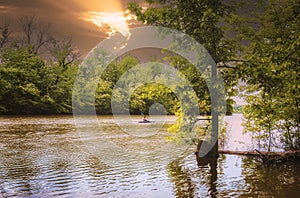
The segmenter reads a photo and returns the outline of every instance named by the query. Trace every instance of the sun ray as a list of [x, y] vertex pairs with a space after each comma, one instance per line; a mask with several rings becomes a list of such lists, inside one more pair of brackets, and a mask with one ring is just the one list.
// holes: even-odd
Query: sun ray
[[129, 27], [127, 21], [137, 18], [133, 15], [132, 15], [128, 12], [112, 12], [114, 13], [106, 12], [101, 12], [89, 11], [87, 17], [83, 18], [85, 20], [91, 22], [97, 26], [98, 26], [101, 31], [107, 32], [109, 36], [111, 36], [119, 31], [123, 36], [128, 37], [130, 36]]

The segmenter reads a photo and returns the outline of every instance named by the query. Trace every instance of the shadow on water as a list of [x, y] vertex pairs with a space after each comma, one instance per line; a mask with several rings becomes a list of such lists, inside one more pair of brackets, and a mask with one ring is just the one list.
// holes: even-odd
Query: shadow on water
[[193, 182], [192, 183], [192, 178], [188, 170], [184, 169], [183, 165], [182, 164], [181, 165], [179, 160], [173, 162], [168, 165], [168, 172], [171, 179], [171, 181], [174, 185], [174, 189], [176, 197], [193, 197], [193, 196], [195, 192], [195, 186]]
[[262, 163], [258, 158], [252, 157], [243, 157], [242, 162], [242, 173], [244, 177], [244, 180], [248, 186], [249, 193], [240, 197], [254, 197], [258, 196], [279, 197], [299, 197], [300, 181], [300, 162], [287, 162], [279, 164]]
[[217, 165], [218, 165], [217, 161], [218, 157], [209, 156], [201, 157], [197, 156], [199, 155], [194, 156], [196, 157], [197, 164], [200, 168], [201, 167], [209, 166], [209, 176], [208, 181], [207, 181], [209, 185], [209, 189], [208, 190], [211, 197], [216, 197], [217, 195], [217, 189], [216, 184], [218, 171], [217, 173]]
[[167, 166], [167, 170], [172, 183], [174, 184], [174, 190], [176, 197], [187, 197], [191, 198], [196, 197], [218, 197], [217, 185], [217, 181], [218, 173], [217, 168], [218, 162], [218, 158], [214, 157], [206, 157], [200, 158], [196, 156], [196, 160], [194, 161], [195, 165], [191, 165], [192, 161], [189, 161], [187, 165], [182, 158], [174, 161]]
[[300, 162], [288, 162], [280, 164], [264, 164], [256, 157], [225, 155], [220, 155], [220, 158], [197, 158], [198, 166], [191, 165], [192, 155], [184, 159], [179, 159], [174, 161], [168, 165], [167, 170], [168, 174], [173, 185], [173, 190], [176, 197], [188, 197], [192, 198], [197, 197], [270, 197], [298, 197], [300, 186]]

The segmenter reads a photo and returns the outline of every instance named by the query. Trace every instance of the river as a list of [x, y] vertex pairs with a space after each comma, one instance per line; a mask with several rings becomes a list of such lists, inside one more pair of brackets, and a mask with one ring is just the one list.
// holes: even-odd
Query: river
[[[97, 154], [93, 153], [87, 144], [87, 140], [79, 136], [72, 116], [1, 116], [0, 121], [0, 197], [121, 197], [247, 197], [298, 197], [300, 186], [300, 164], [291, 162], [278, 165], [263, 165], [257, 158], [232, 155], [220, 155], [216, 163], [198, 167], [192, 149], [187, 149], [174, 157], [170, 154], [173, 150], [169, 150], [170, 155], [154, 157], [147, 154], [147, 150], [153, 150], [154, 146], [162, 145], [155, 135], [149, 136], [133, 137], [121, 135], [114, 123], [113, 116], [98, 116], [99, 124], [105, 126], [107, 141], [120, 142], [122, 150], [118, 152], [123, 156], [117, 159], [114, 151], [109, 149], [97, 150]], [[230, 125], [226, 149], [239, 150], [249, 149], [249, 136], [241, 134], [240, 122], [242, 117], [235, 115], [226, 118]], [[145, 158], [134, 157], [130, 154], [130, 149], [140, 152]], [[173, 117], [168, 117], [166, 125], [173, 122]], [[88, 141], [93, 141], [93, 137], [89, 136]], [[144, 126], [136, 123], [137, 127]]]

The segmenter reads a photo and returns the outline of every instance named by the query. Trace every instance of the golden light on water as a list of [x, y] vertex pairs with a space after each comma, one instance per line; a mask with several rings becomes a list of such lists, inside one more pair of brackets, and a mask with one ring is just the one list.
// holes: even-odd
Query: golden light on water
[[106, 32], [110, 36], [118, 32], [120, 32], [123, 36], [128, 37], [130, 36], [128, 21], [132, 20], [136, 18], [135, 16], [129, 13], [129, 11], [123, 12], [100, 12], [90, 11], [89, 13], [88, 11], [88, 16], [83, 19], [90, 22], [91, 22], [97, 26], [98, 26], [100, 30]]

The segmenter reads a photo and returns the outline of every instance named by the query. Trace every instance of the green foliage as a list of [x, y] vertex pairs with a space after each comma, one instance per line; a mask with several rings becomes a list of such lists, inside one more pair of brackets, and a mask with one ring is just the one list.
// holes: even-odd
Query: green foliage
[[169, 56], [171, 57], [166, 57], [165, 60], [169, 61], [170, 65], [174, 67], [180, 71], [187, 79], [192, 85], [194, 90], [196, 93], [198, 98], [198, 102], [200, 107], [200, 110], [201, 114], [210, 114], [210, 110], [211, 106], [210, 97], [209, 91], [206, 83], [199, 70], [197, 69], [190, 63], [186, 60], [179, 56]]
[[[231, 17], [234, 11], [233, 7], [226, 4], [220, 0], [206, 1], [201, 0], [191, 1], [173, 0], [169, 1], [159, 0], [147, 0], [145, 1], [148, 5], [147, 9], [143, 9], [136, 3], [129, 3], [129, 10], [138, 16], [136, 18], [146, 24], [162, 26], [182, 31], [192, 37], [206, 48], [219, 67], [219, 73], [221, 74], [226, 86], [226, 93], [228, 100], [228, 114], [232, 113], [233, 100], [229, 99], [237, 93], [233, 88], [237, 83], [237, 76], [234, 67], [227, 64], [237, 55], [237, 47], [232, 38], [228, 37], [224, 31], [228, 29], [227, 24], [228, 18]], [[202, 100], [199, 103], [201, 107], [201, 112], [204, 114], [210, 112], [210, 96], [206, 84], [198, 71], [190, 64], [186, 60], [179, 56], [169, 57], [171, 64], [185, 74], [192, 84], [197, 93], [198, 97]], [[178, 41], [177, 45], [180, 45], [180, 41]]]
[[174, 114], [176, 111], [178, 107], [178, 102], [174, 93], [168, 88], [163, 85], [154, 83], [150, 83], [139, 87], [135, 90], [134, 94], [132, 94], [130, 102], [130, 109], [131, 113], [138, 114], [142, 113], [141, 112], [145, 114], [149, 112], [149, 110], [150, 106], [156, 103], [162, 104], [166, 110], [168, 115], [169, 114]]
[[281, 134], [281, 139], [289, 149], [300, 149], [300, 78], [299, 60], [300, 48], [300, 34], [299, 30], [300, 18], [300, 12], [299, 1], [293, 0], [283, 0], [285, 1], [271, 0], [259, 18], [257, 18], [258, 26], [254, 35], [249, 38], [251, 42], [245, 54], [245, 61], [243, 65], [243, 72], [242, 76], [248, 85], [246, 99], [248, 103], [245, 108], [245, 116], [247, 120], [245, 124], [246, 130], [255, 134], [259, 138], [267, 139], [267, 144], [266, 148], [270, 150], [276, 134]]
[[244, 106], [242, 105], [235, 105], [233, 108], [233, 112], [236, 113], [243, 113]]
[[96, 90], [95, 99], [95, 108], [97, 113], [100, 114], [110, 114], [111, 112], [111, 104], [112, 88], [112, 84], [111, 82], [100, 79], [99, 83]]
[[[191, 36], [205, 47], [210, 53], [216, 62], [223, 61], [228, 58], [228, 50], [223, 39], [224, 35], [223, 27], [219, 25], [223, 20], [223, 18], [230, 14], [231, 8], [219, 0], [199, 0], [193, 1], [171, 0], [172, 1], [156, 0], [152, 1], [146, 0], [145, 2], [149, 4], [149, 6], [145, 11], [135, 3], [129, 3], [129, 10], [137, 15], [137, 19], [147, 24], [162, 26], [182, 31]], [[223, 47], [220, 47], [222, 43]]]
[[3, 64], [1, 66], [1, 80], [4, 85], [2, 89], [1, 99], [1, 103], [7, 113], [11, 113], [15, 110], [17, 114], [19, 113], [30, 112], [34, 106], [39, 104], [40, 97], [42, 93], [39, 89], [43, 84], [44, 64], [40, 58], [32, 56], [26, 51], [28, 50], [20, 49], [16, 50], [12, 49], [8, 49], [3, 52], [2, 57]]
[[112, 86], [116, 84], [119, 79], [122, 75], [123, 74], [131, 68], [135, 66], [139, 63], [137, 59], [131, 56], [125, 56], [125, 57], [119, 60], [116, 60], [109, 65], [105, 70], [101, 76], [101, 80], [102, 79], [111, 83]]
[[56, 64], [49, 65], [47, 69], [48, 73], [47, 74], [52, 77], [48, 85], [49, 87], [48, 92], [49, 90], [49, 95], [53, 98], [54, 102], [54, 103], [51, 104], [51, 108], [48, 109], [52, 109], [52, 112], [57, 113], [68, 113], [68, 114], [72, 112], [72, 97], [73, 83], [76, 76], [77, 71], [78, 67], [76, 63], [74, 63], [67, 66]]
[[[236, 44], [229, 39], [225, 33], [227, 18], [233, 13], [233, 8], [225, 4], [220, 0], [197, 0], [193, 1], [173, 0], [168, 1], [162, 0], [144, 0], [148, 4], [145, 10], [136, 3], [129, 3], [129, 10], [135, 14], [138, 20], [148, 25], [156, 25], [178, 30], [192, 37], [206, 48], [216, 63], [219, 69], [219, 73], [224, 80], [228, 105], [228, 114], [232, 113], [233, 100], [230, 99], [235, 93], [234, 87], [237, 83], [237, 75], [234, 67], [228, 64], [237, 53], [236, 48]], [[179, 70], [190, 82], [197, 95], [200, 110], [202, 114], [212, 114], [211, 96], [208, 89], [207, 84], [199, 71], [182, 57], [172, 55], [166, 58], [172, 66]], [[178, 118], [177, 123], [168, 130], [176, 135], [175, 139], [185, 136], [191, 129], [196, 120], [196, 116], [187, 117], [189, 113], [183, 111], [190, 108], [181, 106], [177, 113]], [[180, 38], [175, 38], [176, 42], [173, 47], [182, 49]]]
[[[33, 16], [20, 17], [19, 24], [20, 31], [15, 35], [9, 25], [1, 26], [0, 47], [0, 114], [46, 114], [71, 113], [72, 107], [72, 103], [71, 99], [73, 83], [77, 70], [77, 61], [79, 57], [79, 53], [72, 45], [72, 41], [70, 37], [59, 40], [50, 35], [49, 26], [39, 23], [37, 18]], [[39, 54], [43, 54], [48, 59], [46, 60]]]
[[[131, 69], [138, 65], [138, 61], [136, 58], [129, 56], [113, 61], [104, 69], [104, 65], [102, 59], [97, 57], [103, 57], [103, 60], [110, 56], [104, 51], [96, 49], [91, 57], [90, 57], [85, 61], [85, 65], [81, 65], [81, 69], [77, 77], [77, 82], [82, 84], [77, 87], [81, 90], [74, 90], [73, 101], [74, 106], [77, 111], [83, 113], [89, 113], [89, 110], [95, 106], [96, 112], [98, 114], [112, 114], [112, 106], [111, 108], [112, 96], [115, 104], [116, 102], [123, 111], [126, 107], [129, 99], [129, 108], [131, 114], [139, 114], [143, 113], [148, 114], [150, 108], [152, 104], [157, 103], [163, 104], [168, 114], [173, 114], [176, 108], [177, 103], [174, 95], [170, 89], [160, 84], [150, 83], [136, 88], [134, 82], [149, 78], [149, 73], [157, 71], [150, 68], [147, 73], [144, 68], [139, 68], [140, 70], [134, 72], [130, 72]], [[129, 89], [134, 89], [131, 96], [128, 96], [128, 90], [120, 89], [116, 89], [117, 82]], [[101, 76], [96, 74], [95, 70], [102, 71]], [[92, 100], [93, 97], [92, 92], [95, 92], [95, 100]], [[90, 66], [94, 64], [94, 68]], [[115, 95], [113, 96], [113, 89]]]
[[10, 48], [6, 48], [2, 53], [2, 63], [0, 66], [1, 86], [0, 107], [0, 114], [30, 114], [53, 113], [70, 113], [71, 107], [71, 100], [70, 95], [72, 87], [72, 81], [76, 71], [72, 68], [62, 71], [62, 68], [54, 65], [48, 67], [42, 59], [36, 55], [30, 54], [28, 50], [23, 48], [16, 49]]

